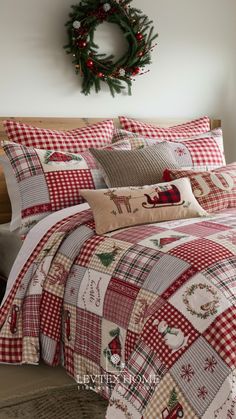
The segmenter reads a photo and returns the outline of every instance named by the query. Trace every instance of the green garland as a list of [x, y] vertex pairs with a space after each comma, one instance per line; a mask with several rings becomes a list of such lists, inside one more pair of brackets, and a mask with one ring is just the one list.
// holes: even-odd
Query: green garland
[[[130, 6], [131, 0], [82, 0], [79, 4], [72, 6], [72, 11], [69, 16], [70, 18], [66, 25], [68, 30], [69, 41], [65, 48], [68, 54], [72, 54], [76, 73], [83, 77], [82, 89], [82, 93], [88, 96], [94, 86], [96, 92], [100, 91], [102, 82], [107, 83], [113, 97], [117, 93], [121, 93], [127, 84], [129, 94], [131, 94], [132, 77], [139, 75], [144, 74], [144, 67], [151, 63], [151, 52], [155, 45], [154, 42], [158, 35], [154, 34], [154, 30], [151, 20], [139, 10]], [[94, 34], [97, 26], [104, 21], [117, 24], [123, 32], [128, 44], [128, 49], [121, 58], [114, 62], [114, 56], [98, 53], [98, 46], [94, 42]]]

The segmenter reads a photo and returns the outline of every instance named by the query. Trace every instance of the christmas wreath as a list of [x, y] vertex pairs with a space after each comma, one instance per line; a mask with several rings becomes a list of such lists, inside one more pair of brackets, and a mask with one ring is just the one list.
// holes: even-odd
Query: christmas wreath
[[[72, 11], [69, 16], [70, 18], [67, 24], [69, 41], [65, 48], [68, 54], [72, 54], [76, 73], [83, 77], [82, 89], [82, 93], [88, 95], [94, 86], [96, 92], [100, 91], [102, 82], [107, 83], [112, 96], [122, 91], [127, 83], [128, 89], [128, 93], [131, 94], [131, 87], [134, 76], [145, 74], [144, 67], [151, 63], [151, 52], [155, 45], [154, 42], [158, 35], [154, 34], [154, 30], [151, 20], [139, 10], [130, 6], [131, 0], [82, 0], [79, 4], [72, 6]], [[114, 61], [114, 56], [98, 53], [98, 46], [94, 42], [94, 36], [96, 27], [103, 22], [115, 23], [120, 27], [128, 43], [128, 49], [120, 59]]]

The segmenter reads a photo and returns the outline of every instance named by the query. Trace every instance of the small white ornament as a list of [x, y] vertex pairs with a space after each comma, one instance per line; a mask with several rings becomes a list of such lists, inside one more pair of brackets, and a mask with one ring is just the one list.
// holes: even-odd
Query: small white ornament
[[81, 25], [79, 21], [74, 21], [73, 24], [73, 28], [75, 29], [79, 29]]
[[114, 365], [118, 365], [120, 362], [120, 356], [117, 354], [113, 354], [111, 357], [111, 361]]
[[126, 73], [125, 70], [126, 69], [121, 68], [119, 71], [119, 75], [123, 77], [124, 77]]
[[111, 5], [109, 3], [105, 3], [103, 6], [104, 11], [107, 12], [111, 9]]

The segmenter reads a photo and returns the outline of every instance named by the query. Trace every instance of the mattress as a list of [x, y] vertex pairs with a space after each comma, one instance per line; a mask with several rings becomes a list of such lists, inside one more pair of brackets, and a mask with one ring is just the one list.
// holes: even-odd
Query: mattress
[[7, 279], [9, 275], [11, 269], [22, 244], [19, 234], [16, 232], [10, 232], [10, 224], [1, 224], [0, 227], [0, 277]]

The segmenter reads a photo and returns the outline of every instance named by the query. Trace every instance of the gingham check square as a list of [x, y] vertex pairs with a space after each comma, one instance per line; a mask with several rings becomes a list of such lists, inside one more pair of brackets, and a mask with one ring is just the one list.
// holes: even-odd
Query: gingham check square
[[20, 363], [22, 359], [22, 338], [15, 338], [11, 337], [11, 339], [5, 338], [0, 338], [0, 356], [1, 362], [6, 363]]
[[83, 200], [79, 193], [79, 189], [95, 189], [95, 187], [91, 173], [91, 171], [87, 169], [82, 170], [73, 170], [61, 171], [45, 173], [45, 175], [49, 191], [51, 204], [52, 206], [52, 211], [56, 211], [61, 209], [81, 203]]
[[188, 149], [192, 158], [193, 166], [222, 166], [225, 162], [220, 149], [217, 143], [214, 138], [200, 138], [198, 139], [192, 139], [188, 141], [184, 141], [184, 144]]
[[235, 368], [236, 364], [236, 307], [232, 306], [218, 316], [215, 320], [204, 333], [203, 335], [205, 338], [221, 357], [225, 362], [228, 365], [232, 368]]
[[75, 352], [81, 355], [90, 359], [99, 365], [100, 364], [101, 342], [101, 318], [98, 316], [92, 313], [79, 308], [77, 308], [77, 319], [75, 343]]
[[42, 333], [54, 340], [59, 341], [61, 334], [61, 318], [62, 306], [63, 300], [55, 295], [46, 291], [43, 291], [42, 296], [40, 310], [40, 317], [41, 321], [40, 328]]
[[223, 259], [227, 259], [233, 255], [229, 250], [219, 244], [214, 242], [207, 239], [199, 238], [201, 239], [194, 240], [185, 244], [180, 245], [169, 251], [169, 255], [170, 254], [189, 263], [190, 265], [194, 267], [200, 271], [212, 265], [219, 260]]
[[153, 267], [155, 265], [162, 255], [162, 253], [155, 250], [144, 247], [139, 245], [135, 245], [130, 248], [123, 256], [120, 260], [114, 272], [113, 276], [119, 279], [136, 284], [136, 285], [141, 286], [145, 280], [149, 273]]
[[25, 145], [43, 149], [67, 151], [78, 153], [85, 151], [91, 147], [95, 148], [99, 148], [106, 145], [107, 143], [111, 143], [114, 130], [114, 124], [112, 120], [108, 120], [78, 129], [67, 131], [60, 131], [48, 129], [37, 128], [23, 123], [11, 120], [7, 120], [3, 122], [7, 136], [11, 141]]
[[142, 122], [131, 119], [122, 116], [119, 117], [122, 128], [148, 138], [156, 138], [164, 140], [174, 140], [178, 139], [187, 138], [210, 131], [210, 121], [208, 117], [203, 117], [193, 121], [187, 122], [187, 123], [167, 128], [163, 128]]
[[91, 259], [92, 258], [97, 247], [101, 243], [105, 240], [105, 238], [101, 236], [96, 236], [96, 235], [91, 238], [92, 239], [87, 240], [82, 249], [80, 253], [74, 263], [78, 265], [86, 267], [88, 266]]

